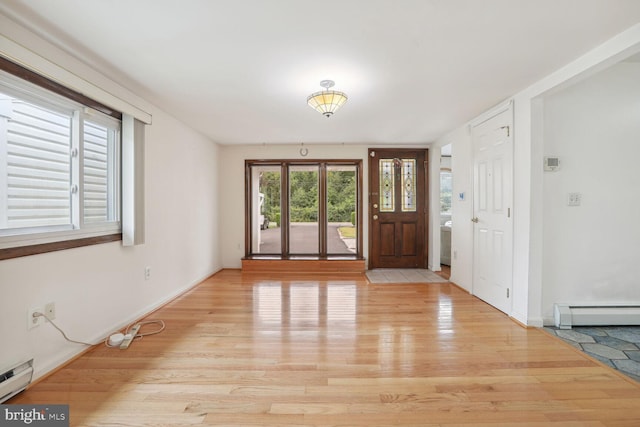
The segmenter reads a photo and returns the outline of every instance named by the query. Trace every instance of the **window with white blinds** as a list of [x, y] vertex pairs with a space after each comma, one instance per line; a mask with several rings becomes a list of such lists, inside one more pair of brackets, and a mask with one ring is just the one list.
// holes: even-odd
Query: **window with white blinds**
[[120, 231], [120, 187], [121, 121], [12, 76], [0, 72], [0, 249], [4, 248], [97, 236]]
[[71, 114], [46, 108], [0, 93], [0, 102], [3, 106], [0, 112], [0, 127], [6, 129], [0, 136], [0, 157], [2, 164], [3, 175], [0, 179], [0, 192], [2, 196], [0, 200], [0, 229], [13, 229], [71, 224], [71, 208], [69, 188], [71, 180], [70, 158], [71, 128]]

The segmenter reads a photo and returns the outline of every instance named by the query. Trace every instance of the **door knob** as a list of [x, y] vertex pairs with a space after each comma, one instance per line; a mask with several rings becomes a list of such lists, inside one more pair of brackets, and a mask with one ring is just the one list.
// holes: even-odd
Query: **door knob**
[[478, 217], [475, 217], [470, 220], [474, 223], [478, 223], [479, 221]]
[[378, 208], [378, 204], [373, 204], [373, 208], [377, 208], [376, 209]]
[[373, 219], [376, 220], [378, 219], [378, 215], [373, 215]]

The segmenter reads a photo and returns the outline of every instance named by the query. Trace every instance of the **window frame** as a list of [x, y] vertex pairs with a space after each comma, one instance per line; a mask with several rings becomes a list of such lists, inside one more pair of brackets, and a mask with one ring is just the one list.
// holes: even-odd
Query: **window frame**
[[[363, 252], [363, 163], [362, 159], [274, 159], [272, 160], [245, 160], [245, 259], [364, 259]], [[291, 254], [289, 246], [289, 174], [291, 166], [311, 166], [318, 165], [318, 209], [319, 249], [318, 253], [308, 254]], [[327, 166], [345, 166], [356, 167], [356, 254], [339, 254], [327, 253], [327, 229], [328, 225], [327, 192]], [[252, 168], [262, 166], [276, 166], [280, 167], [281, 188], [280, 192], [281, 226], [281, 254], [261, 254], [252, 252], [253, 229], [252, 224], [252, 212], [256, 209], [253, 205]]]
[[[71, 221], [72, 225], [33, 227], [27, 227], [4, 233], [0, 238], [0, 260], [10, 259], [25, 256], [122, 240], [122, 114], [103, 104], [0, 56], [0, 70], [8, 74], [3, 81], [10, 91], [19, 93], [19, 98], [45, 106], [51, 104], [56, 108], [61, 108], [56, 102], [56, 98], [61, 99], [65, 109], [67, 104], [75, 111], [75, 115], [87, 116], [87, 121], [94, 123], [119, 123], [117, 149], [117, 159], [114, 164], [117, 169], [115, 176], [117, 191], [117, 221], [92, 224], [84, 224], [84, 217]], [[71, 174], [77, 173], [78, 168], [82, 168], [82, 142], [78, 155], [81, 160], [70, 166]], [[83, 140], [83, 128], [72, 138], [74, 144]], [[72, 182], [83, 181], [84, 172], [72, 178]], [[82, 120], [73, 119], [72, 126], [81, 127]], [[76, 203], [84, 204], [84, 195], [76, 202], [70, 202], [73, 207]], [[91, 118], [91, 114], [96, 112], [102, 113]], [[82, 184], [78, 190], [82, 192]], [[44, 96], [41, 92], [48, 92]], [[71, 215], [72, 219], [77, 213]], [[18, 88], [12, 87], [18, 84]], [[20, 86], [26, 84], [26, 88]]]

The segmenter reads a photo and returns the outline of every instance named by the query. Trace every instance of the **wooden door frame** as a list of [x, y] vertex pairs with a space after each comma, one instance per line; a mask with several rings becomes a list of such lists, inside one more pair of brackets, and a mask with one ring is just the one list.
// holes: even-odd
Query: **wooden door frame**
[[367, 172], [368, 192], [367, 202], [368, 226], [368, 253], [367, 268], [372, 270], [372, 265], [373, 231], [372, 196], [379, 191], [372, 183], [372, 158], [371, 151], [378, 153], [405, 151], [410, 152], [423, 151], [425, 156], [424, 165], [424, 170], [423, 195], [424, 199], [423, 220], [424, 239], [423, 242], [423, 265], [419, 267], [423, 269], [428, 269], [429, 220], [429, 209], [430, 205], [429, 194], [429, 148], [405, 148], [407, 147], [393, 148], [389, 147], [383, 148], [375, 148], [368, 148], [367, 154], [368, 160], [367, 164], [368, 168]]

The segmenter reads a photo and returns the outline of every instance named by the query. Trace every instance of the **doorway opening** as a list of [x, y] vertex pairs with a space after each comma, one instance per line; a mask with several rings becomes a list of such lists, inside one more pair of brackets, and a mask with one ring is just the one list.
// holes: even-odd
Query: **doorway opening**
[[453, 183], [451, 149], [451, 144], [441, 147], [440, 188], [440, 216], [439, 220], [440, 228], [440, 264], [443, 275], [450, 276], [452, 252], [451, 240], [452, 236], [452, 207]]

